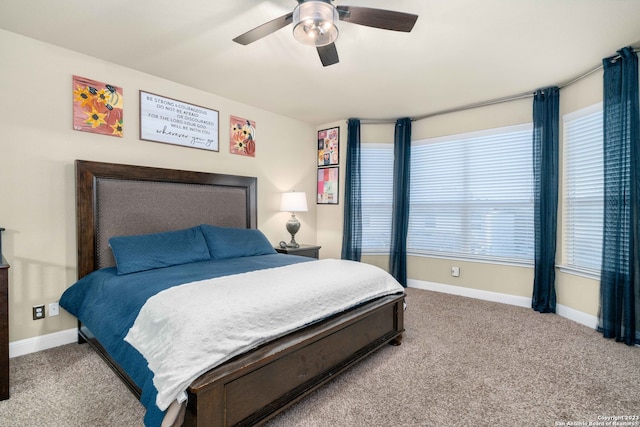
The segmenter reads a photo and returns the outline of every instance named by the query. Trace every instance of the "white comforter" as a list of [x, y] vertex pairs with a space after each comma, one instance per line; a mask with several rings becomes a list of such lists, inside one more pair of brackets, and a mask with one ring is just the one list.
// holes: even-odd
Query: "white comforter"
[[377, 267], [352, 261], [326, 259], [194, 282], [168, 289], [150, 298], [143, 307], [125, 339], [145, 357], [154, 375], [154, 384], [158, 391], [157, 406], [164, 411], [174, 400], [184, 401], [189, 384], [205, 372], [235, 356], [306, 325], [376, 297], [402, 292], [403, 288], [392, 276]]

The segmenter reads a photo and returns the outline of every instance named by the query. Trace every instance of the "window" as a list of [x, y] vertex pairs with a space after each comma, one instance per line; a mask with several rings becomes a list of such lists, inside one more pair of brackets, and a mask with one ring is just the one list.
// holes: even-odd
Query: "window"
[[525, 264], [532, 264], [534, 248], [532, 139], [532, 124], [527, 124], [413, 142], [411, 163], [410, 214], [407, 249], [409, 254], [435, 256]]
[[603, 160], [603, 122], [602, 103], [563, 116], [564, 130], [564, 180], [563, 191], [564, 205], [563, 262], [565, 267], [589, 275], [599, 276], [602, 259], [603, 207], [604, 189]]
[[362, 143], [361, 148], [361, 193], [362, 215], [362, 254], [388, 254], [390, 249], [392, 213], [393, 171], [393, 144], [382, 144]]

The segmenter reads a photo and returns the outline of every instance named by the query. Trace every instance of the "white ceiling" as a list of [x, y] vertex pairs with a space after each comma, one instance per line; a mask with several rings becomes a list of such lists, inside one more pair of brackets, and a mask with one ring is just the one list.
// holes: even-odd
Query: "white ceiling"
[[340, 35], [336, 43], [341, 63], [323, 68], [314, 48], [302, 45], [293, 39], [291, 25], [246, 47], [235, 43], [233, 38], [265, 22], [290, 12], [297, 2], [290, 0], [0, 0], [0, 28], [60, 46], [316, 125], [354, 117], [365, 119], [389, 119], [420, 116], [465, 105], [518, 94], [567, 81], [597, 66], [603, 58], [628, 45], [637, 46], [640, 39], [640, 0], [336, 0], [335, 4], [389, 9], [420, 15], [412, 33], [400, 33], [339, 22]]

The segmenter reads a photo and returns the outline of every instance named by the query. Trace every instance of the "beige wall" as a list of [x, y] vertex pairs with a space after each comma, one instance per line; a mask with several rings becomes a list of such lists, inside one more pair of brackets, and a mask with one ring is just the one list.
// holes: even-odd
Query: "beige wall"
[[[6, 228], [3, 237], [3, 253], [10, 263], [10, 342], [75, 328], [75, 320], [62, 310], [60, 316], [37, 321], [31, 320], [31, 306], [56, 301], [67, 286], [74, 282], [76, 275], [75, 213], [73, 172], [73, 160], [81, 159], [254, 176], [258, 176], [258, 227], [275, 243], [289, 238], [283, 226], [289, 214], [278, 212], [279, 193], [293, 189], [307, 192], [309, 212], [297, 214], [303, 226], [295, 239], [300, 242], [322, 244], [321, 258], [339, 257], [341, 252], [347, 129], [345, 120], [316, 127], [162, 79], [0, 30], [0, 60], [2, 101], [0, 107], [0, 226]], [[220, 114], [220, 152], [212, 152], [139, 140], [138, 93], [139, 89], [218, 110]], [[408, 276], [412, 279], [530, 297], [534, 272], [528, 268], [410, 256]], [[126, 137], [118, 138], [72, 131], [72, 92], [71, 78], [74, 74], [124, 87]], [[528, 122], [531, 120], [531, 98], [508, 103], [430, 118], [413, 123], [413, 140]], [[339, 125], [341, 131], [340, 186], [340, 205], [316, 205], [315, 130]], [[598, 308], [598, 281], [558, 272], [557, 289], [559, 303], [595, 316]], [[231, 114], [257, 121], [257, 150], [255, 159], [228, 154], [226, 128]], [[562, 114], [602, 101], [601, 72], [561, 91]], [[362, 141], [384, 143], [393, 141], [393, 125], [362, 125]], [[364, 261], [387, 268], [387, 257], [364, 257]], [[462, 274], [458, 279], [449, 275], [451, 264], [460, 266]]]
[[[533, 267], [514, 266], [425, 257], [409, 256], [408, 261], [408, 279], [416, 280], [530, 298], [533, 290]], [[532, 97], [500, 104], [437, 116], [414, 122], [412, 126], [412, 140], [416, 140], [532, 122]], [[563, 272], [558, 269], [556, 285], [558, 303], [593, 316], [597, 316], [599, 301], [599, 281]], [[597, 72], [586, 78], [561, 90], [561, 115], [601, 102], [602, 98], [602, 72]], [[337, 211], [331, 211], [331, 216], [335, 221], [323, 218], [324, 209], [318, 208], [318, 230], [319, 240], [332, 248], [332, 255], [340, 255], [341, 239], [329, 242], [324, 240], [328, 235], [327, 229], [331, 228], [330, 234], [341, 237], [342, 213]], [[364, 124], [361, 130], [362, 142], [389, 143], [393, 141], [394, 125]], [[388, 269], [388, 256], [363, 256], [363, 261]], [[562, 232], [562, 216], [559, 220], [557, 264], [561, 266]], [[459, 266], [461, 270], [461, 277], [452, 277], [449, 270], [453, 266]], [[342, 140], [343, 160], [346, 143], [346, 124], [342, 123], [341, 127], [344, 136]], [[562, 197], [559, 201], [561, 216], [563, 203]], [[558, 83], [549, 81], [549, 86]], [[332, 227], [340, 227], [338, 231]]]
[[[149, 75], [0, 30], [0, 94], [0, 227], [7, 228], [3, 235], [3, 252], [10, 265], [10, 342], [75, 328], [75, 319], [62, 310], [60, 316], [33, 321], [31, 306], [58, 301], [61, 294], [76, 279], [76, 251], [74, 185], [74, 160], [79, 159], [254, 176], [258, 176], [258, 226], [273, 243], [289, 238], [284, 226], [289, 214], [278, 212], [280, 192], [293, 189], [307, 192], [310, 211], [298, 215], [303, 227], [295, 238], [304, 243], [316, 243], [315, 180], [315, 128], [310, 125]], [[138, 90], [144, 90], [220, 111], [220, 151], [215, 152], [139, 140]], [[123, 87], [125, 138], [92, 134], [72, 130], [72, 78], [74, 74]], [[231, 114], [257, 121], [257, 145], [255, 158], [230, 155], [228, 145], [228, 123]]]

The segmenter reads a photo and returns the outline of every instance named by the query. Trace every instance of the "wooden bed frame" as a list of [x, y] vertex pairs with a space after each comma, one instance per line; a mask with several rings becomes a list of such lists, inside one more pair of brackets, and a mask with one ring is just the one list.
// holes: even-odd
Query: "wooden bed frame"
[[[403, 318], [404, 295], [393, 295], [374, 300], [271, 342], [208, 371], [189, 386], [184, 426], [247, 426], [261, 424], [377, 349], [389, 343], [399, 345], [404, 331]], [[202, 223], [247, 228], [257, 228], [257, 178], [93, 162], [76, 160], [77, 241], [78, 245], [78, 274], [80, 278], [99, 268], [114, 265], [107, 238], [114, 235], [139, 234], [191, 227]], [[79, 342], [89, 342], [139, 399], [141, 391], [108, 354], [87, 328], [79, 322]]]

